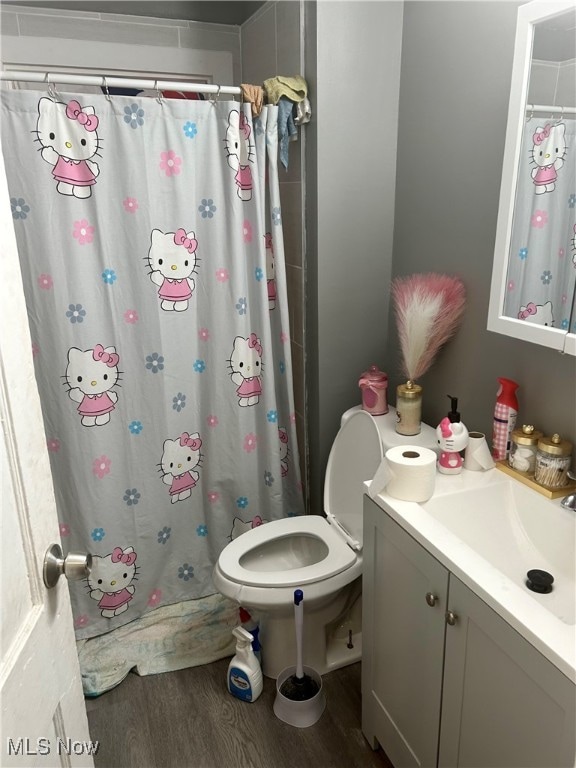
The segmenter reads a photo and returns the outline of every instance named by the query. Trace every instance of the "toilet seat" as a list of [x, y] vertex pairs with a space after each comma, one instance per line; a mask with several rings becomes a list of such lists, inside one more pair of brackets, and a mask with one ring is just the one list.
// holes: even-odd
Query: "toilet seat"
[[[220, 556], [218, 563], [221, 573], [230, 580], [239, 584], [264, 587], [283, 587], [300, 586], [327, 579], [349, 568], [356, 561], [357, 556], [325, 518], [317, 515], [307, 515], [282, 519], [260, 526], [243, 534], [226, 546]], [[309, 543], [325, 552], [325, 556], [317, 562], [299, 567], [273, 570], [261, 570], [245, 567], [242, 562], [254, 553], [255, 562], [258, 563], [258, 554], [253, 551], [263, 545], [270, 546], [270, 526], [273, 526], [274, 542], [282, 542], [285, 551], [290, 538], [309, 537], [316, 540]]]

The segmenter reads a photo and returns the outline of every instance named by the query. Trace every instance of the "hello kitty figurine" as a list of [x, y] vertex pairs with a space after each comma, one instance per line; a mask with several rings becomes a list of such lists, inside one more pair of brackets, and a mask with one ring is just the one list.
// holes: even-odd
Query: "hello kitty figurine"
[[287, 431], [284, 427], [280, 427], [278, 430], [280, 442], [280, 458], [281, 476], [286, 477], [288, 473], [288, 463], [287, 459], [288, 455], [288, 435]]
[[262, 349], [259, 338], [252, 332], [248, 338], [239, 336], [235, 338], [230, 363], [232, 371], [231, 378], [234, 383], [238, 385], [236, 390], [239, 400], [238, 404], [242, 407], [252, 406], [258, 404], [262, 389], [261, 377], [262, 369]]
[[57, 190], [60, 194], [80, 198], [89, 198], [99, 172], [99, 165], [91, 159], [98, 153], [99, 141], [97, 130], [99, 121], [92, 106], [82, 106], [74, 99], [66, 103], [54, 101], [44, 96], [38, 103], [37, 137], [43, 148], [41, 154], [43, 160], [53, 166], [52, 174], [57, 183]]
[[191, 275], [196, 271], [197, 259], [196, 253], [198, 244], [193, 231], [187, 232], [181, 228], [174, 233], [170, 232], [165, 233], [155, 228], [151, 234], [151, 244], [148, 256], [148, 260], [151, 270], [150, 277], [153, 283], [159, 286], [158, 295], [161, 300], [161, 308], [166, 311], [184, 311], [188, 308], [190, 299], [195, 287], [195, 282]]
[[225, 142], [228, 165], [236, 172], [235, 179], [238, 197], [243, 201], [248, 201], [252, 200], [253, 180], [250, 165], [253, 161], [254, 149], [254, 144], [251, 138], [252, 129], [244, 113], [233, 109], [229, 114]]
[[441, 451], [438, 461], [438, 472], [445, 474], [456, 474], [461, 472], [463, 463], [463, 459], [459, 452], [464, 450], [468, 446], [469, 436], [468, 430], [462, 422], [450, 422], [450, 418], [444, 417], [436, 429], [437, 438]]
[[266, 249], [266, 268], [267, 286], [269, 309], [273, 310], [276, 306], [277, 290], [275, 276], [275, 262], [272, 237], [271, 233], [266, 233], [265, 237]]
[[179, 438], [175, 440], [166, 439], [163, 445], [163, 453], [161, 461], [162, 480], [166, 485], [170, 485], [170, 491], [171, 503], [176, 503], [190, 497], [191, 491], [196, 485], [199, 479], [199, 473], [194, 469], [199, 465], [201, 458], [200, 449], [202, 442], [198, 433], [190, 435], [184, 431]]
[[526, 306], [521, 306], [518, 315], [518, 319], [524, 320], [525, 322], [553, 327], [554, 323], [553, 310], [553, 306], [551, 300], [542, 305], [538, 305], [533, 302], [528, 302]]
[[531, 176], [536, 187], [535, 194], [543, 194], [554, 190], [557, 177], [557, 171], [564, 165], [564, 157], [566, 153], [565, 124], [561, 123], [554, 125], [548, 123], [542, 128], [538, 127], [533, 135], [532, 161], [536, 164], [536, 168], [532, 170]]
[[89, 596], [93, 599], [99, 601], [98, 606], [101, 610], [101, 615], [106, 618], [111, 618], [119, 615], [127, 610], [135, 592], [135, 587], [132, 583], [135, 578], [137, 566], [135, 564], [137, 555], [132, 546], [123, 550], [121, 547], [115, 547], [112, 553], [104, 557], [93, 555], [91, 570], [87, 578], [90, 589]]
[[118, 365], [119, 357], [114, 346], [104, 348], [101, 344], [97, 344], [94, 348], [83, 351], [74, 347], [70, 348], [68, 352], [68, 361], [65, 380], [70, 388], [68, 395], [74, 401], [80, 403], [77, 410], [82, 417], [81, 424], [88, 427], [106, 425], [110, 420], [110, 414], [114, 410], [119, 397], [116, 392], [111, 391], [118, 381], [119, 377]]

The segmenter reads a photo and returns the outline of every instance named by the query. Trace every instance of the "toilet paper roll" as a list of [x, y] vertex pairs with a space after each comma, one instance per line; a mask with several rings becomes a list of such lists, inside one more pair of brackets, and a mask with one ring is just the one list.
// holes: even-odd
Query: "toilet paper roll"
[[491, 454], [484, 433], [473, 431], [469, 433], [469, 440], [468, 445], [465, 450], [465, 455], [463, 465], [465, 469], [476, 471], [484, 471], [492, 468], [496, 465]]
[[378, 469], [375, 474], [368, 493], [373, 497], [384, 490], [392, 497], [402, 500], [420, 502], [426, 501], [433, 495], [435, 487], [437, 457], [435, 452], [422, 446], [400, 445], [387, 450]]

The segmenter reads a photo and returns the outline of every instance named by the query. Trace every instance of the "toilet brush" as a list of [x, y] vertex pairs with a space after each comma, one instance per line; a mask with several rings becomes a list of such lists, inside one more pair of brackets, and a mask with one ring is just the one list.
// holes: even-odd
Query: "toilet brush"
[[305, 701], [314, 697], [319, 692], [319, 685], [312, 677], [304, 673], [302, 657], [303, 613], [303, 590], [297, 589], [294, 593], [294, 603], [296, 635], [296, 648], [297, 652], [296, 669], [295, 674], [287, 678], [282, 684], [279, 692], [288, 699], [295, 701]]

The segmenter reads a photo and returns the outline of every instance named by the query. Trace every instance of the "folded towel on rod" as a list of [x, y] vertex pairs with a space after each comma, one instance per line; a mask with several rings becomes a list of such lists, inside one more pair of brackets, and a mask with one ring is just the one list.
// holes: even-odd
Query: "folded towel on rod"
[[263, 85], [267, 98], [269, 104], [277, 104], [282, 96], [294, 102], [299, 102], [307, 97], [307, 83], [303, 77], [297, 75], [295, 76], [278, 76], [265, 80]]

